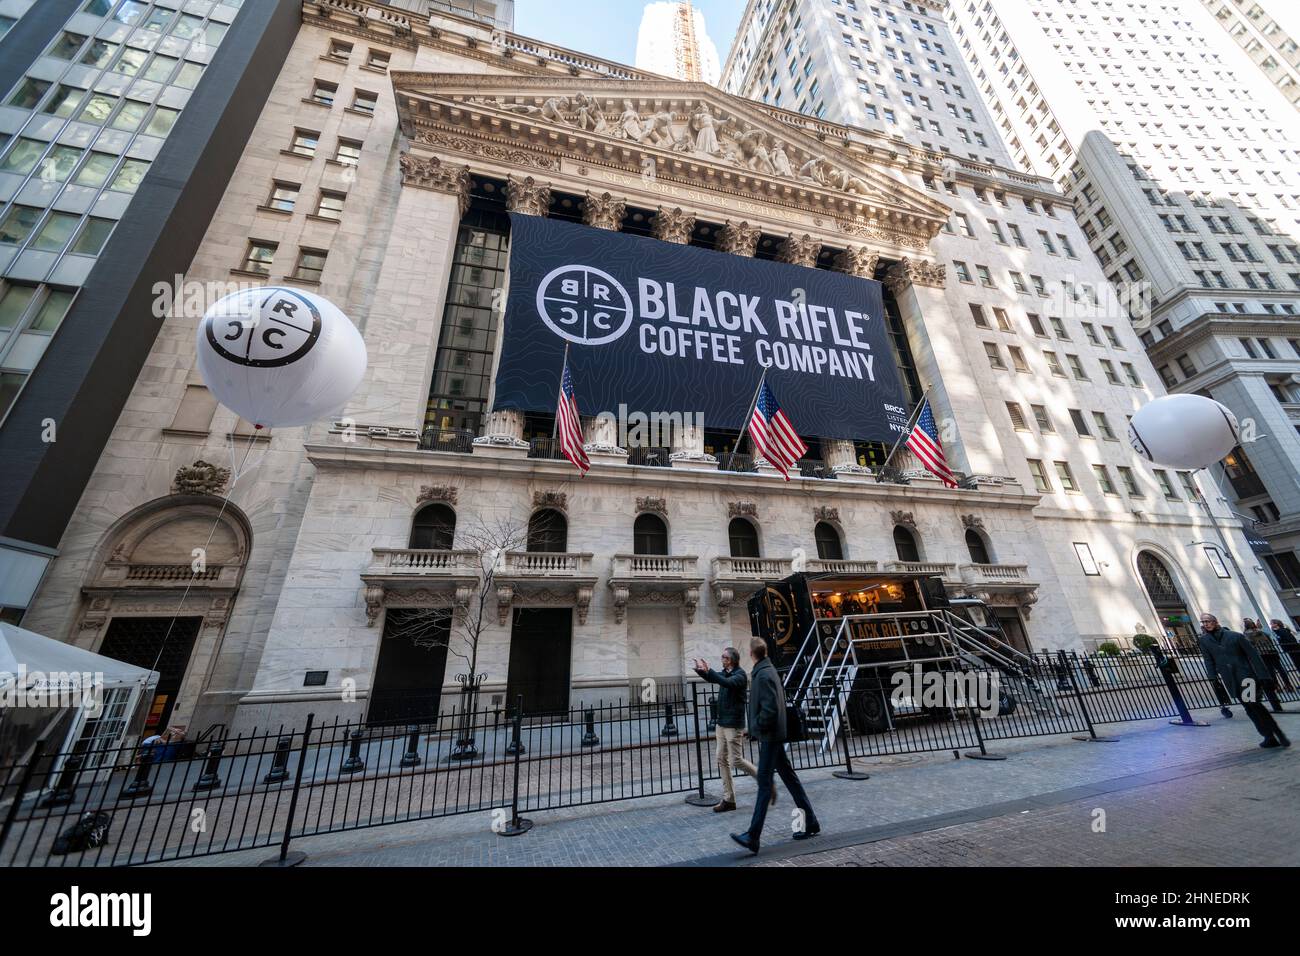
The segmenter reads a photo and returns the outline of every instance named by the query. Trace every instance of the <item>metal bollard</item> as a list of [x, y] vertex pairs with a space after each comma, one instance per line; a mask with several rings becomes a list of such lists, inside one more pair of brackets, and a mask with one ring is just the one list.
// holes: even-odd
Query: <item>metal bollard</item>
[[674, 708], [672, 703], [664, 703], [664, 715], [665, 721], [660, 733], [660, 737], [669, 737], [678, 735], [679, 731], [675, 723], [674, 712]]
[[362, 730], [356, 729], [350, 736], [349, 753], [340, 768], [340, 772], [349, 774], [364, 770], [366, 764], [360, 755], [362, 736]]
[[600, 742], [600, 738], [595, 734], [595, 717], [593, 709], [589, 708], [584, 711], [584, 720], [585, 732], [581, 742], [581, 746], [586, 747], [599, 746]]
[[134, 779], [124, 788], [121, 794], [122, 798], [134, 798], [140, 796], [146, 796], [152, 792], [153, 785], [149, 778], [150, 767], [153, 762], [152, 748], [141, 751], [138, 762]]
[[192, 788], [195, 793], [219, 788], [224, 785], [218, 773], [220, 759], [225, 746], [221, 743], [217, 742], [210, 745], [206, 757], [203, 771]]
[[422, 764], [422, 759], [418, 753], [420, 732], [419, 727], [414, 725], [409, 728], [406, 751], [398, 762], [400, 766], [405, 767], [416, 766]]
[[54, 790], [39, 803], [43, 807], [61, 806], [72, 802], [76, 779], [84, 758], [80, 755], [71, 755], [65, 762]]
[[276, 749], [274, 754], [272, 767], [263, 778], [263, 784], [269, 784], [282, 782], [288, 779], [288, 764], [292, 742], [291, 737], [280, 737], [277, 742]]

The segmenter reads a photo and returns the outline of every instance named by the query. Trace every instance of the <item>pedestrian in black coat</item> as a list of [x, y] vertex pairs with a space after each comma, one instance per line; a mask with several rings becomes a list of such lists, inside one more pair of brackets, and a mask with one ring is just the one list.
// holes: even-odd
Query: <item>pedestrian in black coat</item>
[[786, 706], [783, 686], [777, 670], [768, 658], [767, 643], [761, 638], [754, 637], [750, 643], [750, 653], [753, 663], [748, 710], [748, 734], [760, 742], [757, 782], [758, 792], [749, 831], [730, 834], [733, 840], [755, 854], [759, 851], [762, 831], [774, 786], [773, 777], [779, 774], [800, 813], [793, 837], [796, 841], [807, 839], [820, 834], [820, 824], [784, 749], [787, 732]]
[[1300, 672], [1300, 642], [1290, 628], [1279, 619], [1271, 619], [1270, 628], [1278, 639], [1278, 643], [1281, 649], [1290, 659], [1295, 669]]
[[1290, 746], [1290, 742], [1266, 708], [1257, 699], [1264, 682], [1270, 679], [1269, 671], [1254, 645], [1243, 634], [1222, 628], [1215, 616], [1205, 613], [1201, 617], [1202, 632], [1199, 637], [1199, 645], [1202, 652], [1208, 678], [1212, 681], [1221, 676], [1229, 692], [1236, 696], [1263, 739], [1260, 746], [1266, 748]]

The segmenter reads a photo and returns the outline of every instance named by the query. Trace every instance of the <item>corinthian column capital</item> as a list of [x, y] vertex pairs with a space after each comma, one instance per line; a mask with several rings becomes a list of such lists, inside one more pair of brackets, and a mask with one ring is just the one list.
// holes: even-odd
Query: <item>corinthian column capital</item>
[[815, 240], [808, 234], [801, 236], [791, 234], [780, 244], [776, 257], [778, 261], [808, 267], [814, 267], [821, 248], [821, 243]]
[[666, 209], [662, 206], [657, 209], [656, 214], [651, 223], [654, 236], [661, 240], [678, 244], [688, 244], [695, 224], [695, 217], [693, 213], [686, 212], [680, 208]]
[[753, 257], [760, 234], [760, 228], [743, 221], [738, 223], [727, 220], [720, 231], [717, 246], [717, 250], [747, 257]]
[[866, 278], [873, 278], [880, 255], [860, 246], [851, 246], [836, 255], [833, 264], [835, 270], [854, 276]]
[[531, 175], [519, 180], [507, 176], [506, 190], [508, 211], [531, 215], [544, 216], [548, 213], [551, 195], [550, 185], [536, 180]]
[[460, 213], [464, 214], [470, 202], [471, 181], [468, 166], [446, 163], [436, 156], [421, 158], [406, 152], [399, 157], [403, 185], [449, 193], [457, 197]]
[[626, 201], [622, 198], [612, 196], [609, 192], [596, 195], [588, 191], [585, 195], [582, 212], [584, 224], [598, 228], [619, 231], [626, 210]]

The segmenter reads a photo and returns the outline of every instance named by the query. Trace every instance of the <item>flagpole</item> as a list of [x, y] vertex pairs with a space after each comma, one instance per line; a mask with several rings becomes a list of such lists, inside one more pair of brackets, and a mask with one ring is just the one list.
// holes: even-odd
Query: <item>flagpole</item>
[[[748, 426], [750, 421], [765, 379], [767, 369], [765, 367], [760, 377], [760, 380], [751, 401], [748, 412], [742, 422], [741, 432], [737, 444], [737, 453], [741, 443], [748, 434]], [[753, 440], [751, 436], [751, 449], [753, 446]]]
[[928, 390], [922, 394], [921, 398], [909, 419], [903, 431], [887, 455], [886, 459], [882, 463], [879, 470], [878, 475], [883, 472], [891, 460], [898, 447], [911, 432], [915, 422], [928, 397]]
[[[566, 341], [561, 373], [561, 382], [558, 394], [563, 392], [563, 382], [564, 370], [567, 366], [567, 358], [569, 351], [569, 343]], [[558, 413], [553, 420], [552, 441], [556, 439], [558, 428]]]

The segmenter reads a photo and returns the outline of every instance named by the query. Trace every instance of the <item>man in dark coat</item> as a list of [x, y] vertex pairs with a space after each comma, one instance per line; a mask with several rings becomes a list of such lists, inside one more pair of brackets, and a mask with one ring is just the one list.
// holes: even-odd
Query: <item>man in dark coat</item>
[[726, 812], [736, 809], [732, 770], [733, 765], [753, 777], [757, 777], [757, 768], [745, 758], [743, 748], [746, 708], [747, 677], [740, 665], [738, 649], [728, 646], [722, 653], [722, 672], [711, 669], [703, 659], [693, 660], [693, 668], [703, 680], [718, 685], [719, 689], [714, 705], [716, 758], [723, 789], [722, 799], [713, 808], [714, 812]]
[[820, 834], [820, 823], [784, 750], [787, 728], [784, 688], [777, 670], [768, 658], [767, 643], [761, 638], [754, 637], [750, 643], [750, 652], [753, 663], [748, 714], [749, 734], [760, 742], [760, 748], [757, 777], [758, 792], [749, 830], [744, 833], [732, 833], [731, 838], [752, 853], [758, 853], [764, 823], [774, 785], [773, 776], [779, 774], [801, 815], [797, 820], [793, 838], [800, 841]]
[[1297, 640], [1296, 635], [1279, 619], [1271, 619], [1270, 628], [1278, 640], [1279, 646], [1288, 656], [1296, 669], [1300, 671], [1300, 640]]
[[1263, 739], [1260, 746], [1266, 748], [1290, 746], [1290, 742], [1266, 708], [1257, 700], [1265, 683], [1271, 678], [1269, 672], [1257, 649], [1243, 634], [1222, 628], [1214, 615], [1203, 614], [1200, 619], [1202, 630], [1199, 640], [1208, 678], [1212, 681], [1221, 676], [1229, 692], [1235, 695]]

